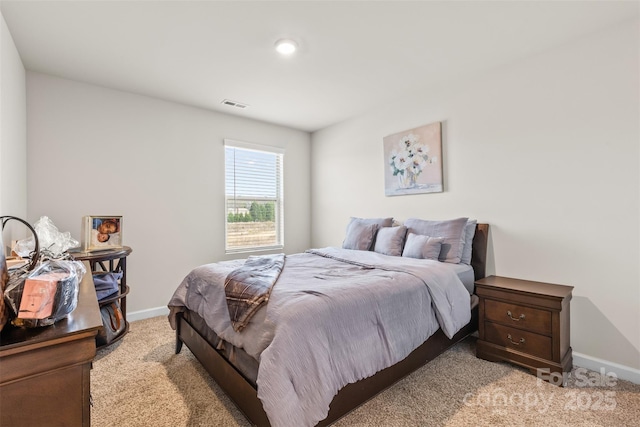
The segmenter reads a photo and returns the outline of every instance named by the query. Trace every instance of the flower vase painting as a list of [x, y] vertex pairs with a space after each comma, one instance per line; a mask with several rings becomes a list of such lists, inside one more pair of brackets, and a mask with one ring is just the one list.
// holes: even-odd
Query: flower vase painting
[[442, 155], [441, 122], [436, 122], [428, 125], [394, 134], [383, 138], [385, 166], [385, 195], [389, 196], [439, 192], [443, 192]]

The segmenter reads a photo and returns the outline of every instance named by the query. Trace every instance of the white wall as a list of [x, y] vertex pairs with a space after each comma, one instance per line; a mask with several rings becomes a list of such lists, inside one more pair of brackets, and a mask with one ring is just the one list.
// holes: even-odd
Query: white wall
[[[25, 70], [11, 35], [4, 19], [0, 13], [0, 152], [0, 215], [12, 215], [25, 219], [27, 214], [27, 179], [26, 98]], [[21, 238], [26, 235], [26, 231], [20, 224], [9, 222], [4, 237], [8, 246], [10, 238]]]
[[[490, 273], [575, 286], [571, 308], [571, 341], [574, 352], [613, 362], [635, 369], [640, 368], [640, 319], [639, 102], [639, 59], [638, 22], [599, 33], [476, 77], [474, 80], [427, 89], [312, 135], [312, 246], [340, 245], [349, 216], [393, 216], [401, 220], [411, 217], [438, 219], [466, 216], [490, 223]], [[387, 164], [383, 158], [382, 137], [436, 121], [443, 121], [445, 193], [384, 197], [383, 174]]]
[[82, 215], [123, 215], [123, 240], [134, 250], [127, 263], [131, 294], [127, 301], [129, 312], [165, 306], [178, 284], [191, 269], [201, 264], [227, 259], [224, 253], [224, 158], [223, 139], [227, 138], [285, 148], [285, 252], [302, 252], [310, 244], [310, 135], [304, 132], [246, 119], [40, 74], [27, 72], [28, 137], [28, 217], [33, 222], [43, 215], [49, 216], [61, 231], [69, 231], [79, 240]]

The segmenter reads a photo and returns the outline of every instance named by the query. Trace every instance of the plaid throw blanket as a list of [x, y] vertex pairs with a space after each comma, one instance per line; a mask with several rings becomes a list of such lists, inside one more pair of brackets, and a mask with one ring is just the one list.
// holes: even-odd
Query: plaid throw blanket
[[273, 286], [277, 280], [283, 268], [285, 256], [284, 254], [248, 257], [244, 265], [229, 273], [225, 281], [225, 294], [232, 325], [235, 331], [239, 332], [247, 326], [251, 318], [263, 304], [267, 303]]

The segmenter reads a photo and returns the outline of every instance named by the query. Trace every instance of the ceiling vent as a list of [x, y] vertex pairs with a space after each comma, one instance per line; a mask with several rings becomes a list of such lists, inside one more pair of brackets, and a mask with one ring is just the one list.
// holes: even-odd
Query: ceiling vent
[[221, 102], [224, 106], [225, 105], [241, 109], [244, 109], [248, 107], [248, 106], [249, 105], [238, 102], [227, 99], [225, 99]]

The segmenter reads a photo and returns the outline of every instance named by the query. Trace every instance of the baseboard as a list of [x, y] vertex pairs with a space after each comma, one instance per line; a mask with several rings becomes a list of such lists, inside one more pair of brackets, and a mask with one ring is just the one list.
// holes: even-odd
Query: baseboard
[[146, 319], [154, 317], [162, 316], [166, 316], [170, 313], [168, 307], [164, 306], [163, 307], [159, 307], [143, 310], [131, 312], [127, 312], [127, 321], [131, 322], [134, 321]]
[[573, 352], [573, 362], [574, 366], [583, 367], [599, 373], [604, 370], [605, 374], [612, 372], [620, 379], [626, 380], [640, 385], [640, 370], [590, 356], [581, 353]]

